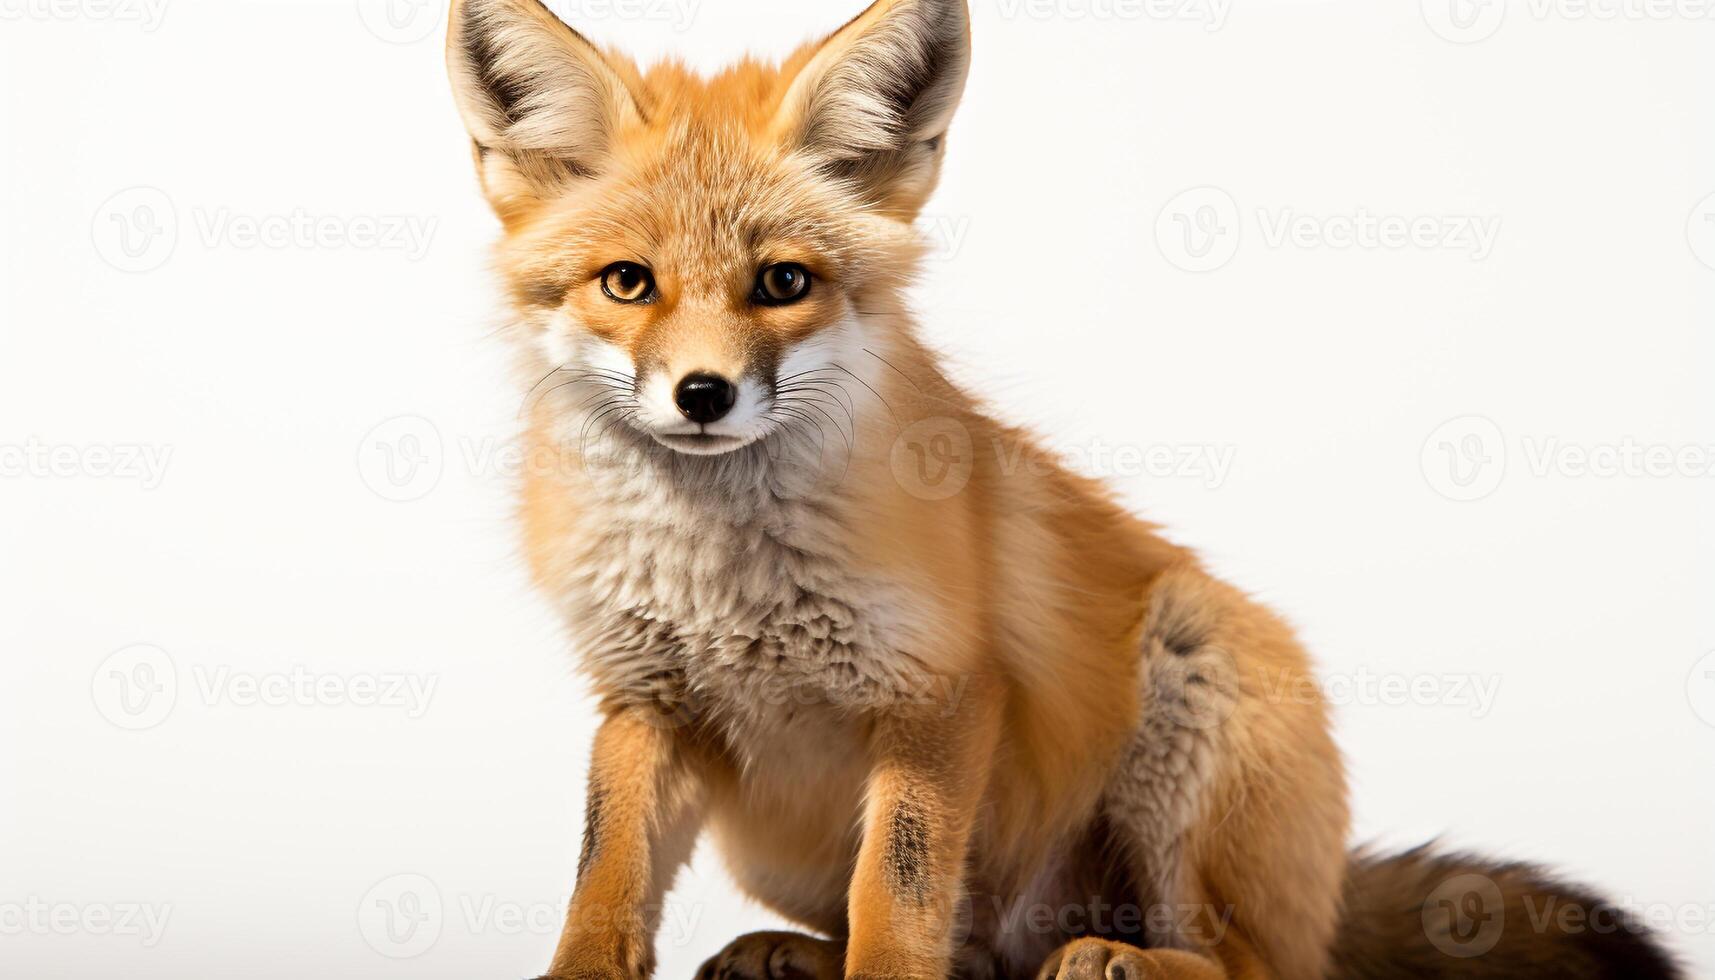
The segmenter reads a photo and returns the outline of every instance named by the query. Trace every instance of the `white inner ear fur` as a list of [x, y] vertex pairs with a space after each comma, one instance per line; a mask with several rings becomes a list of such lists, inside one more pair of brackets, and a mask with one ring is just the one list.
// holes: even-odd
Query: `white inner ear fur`
[[969, 68], [969, 30], [966, 0], [883, 0], [828, 40], [795, 80], [783, 104], [784, 118], [798, 122], [801, 145], [810, 154], [827, 159], [853, 159], [935, 138], [946, 131], [963, 92]]
[[533, 0], [468, 0], [456, 7], [447, 57], [455, 95], [471, 136], [482, 146], [500, 151], [527, 150], [563, 157], [592, 170], [594, 159], [605, 152], [613, 129], [638, 118], [636, 105], [625, 84], [594, 46]]

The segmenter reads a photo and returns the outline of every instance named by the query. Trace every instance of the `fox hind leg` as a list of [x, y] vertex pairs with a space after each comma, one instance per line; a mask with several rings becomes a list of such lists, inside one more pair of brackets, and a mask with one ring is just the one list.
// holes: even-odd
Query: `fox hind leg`
[[1132, 746], [1110, 779], [1103, 810], [1122, 859], [1128, 861], [1143, 914], [1145, 950], [1080, 942], [1063, 949], [1051, 980], [1083, 980], [1100, 958], [1106, 980], [1144, 980], [1151, 977], [1275, 977], [1281, 980], [1312, 980], [1324, 975], [1339, 915], [1348, 822], [1342, 767], [1329, 735], [1326, 714], [1304, 654], [1286, 625], [1237, 591], [1191, 567], [1164, 573], [1151, 589], [1145, 618], [1140, 722]]

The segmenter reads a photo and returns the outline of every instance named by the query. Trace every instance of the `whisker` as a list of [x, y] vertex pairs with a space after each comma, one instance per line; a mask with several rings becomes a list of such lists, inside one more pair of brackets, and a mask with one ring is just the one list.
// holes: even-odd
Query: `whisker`
[[527, 392], [524, 399], [524, 403], [528, 404], [531, 396], [535, 394], [536, 390], [550, 378], [562, 371], [569, 368], [571, 364], [564, 364], [555, 368], [540, 378]]
[[822, 390], [844, 395], [849, 399], [849, 392], [837, 381], [830, 380], [826, 381], [815, 381], [799, 382], [795, 384], [777, 386], [776, 391], [782, 393], [793, 393], [808, 390]]
[[625, 397], [624, 393], [619, 392], [612, 386], [602, 385], [597, 393], [584, 400], [578, 407], [581, 409], [586, 409], [590, 403], [604, 397]]
[[[636, 391], [635, 384], [630, 381], [595, 373], [584, 373], [565, 380], [542, 392], [536, 403], [544, 400], [555, 392], [567, 387], [592, 381], [599, 387], [617, 391], [625, 388], [635, 397]], [[550, 378], [568, 368], [562, 367], [544, 377], [532, 390], [520, 407], [519, 414], [522, 415], [532, 405], [531, 396]]]
[[610, 372], [591, 370], [576, 376], [573, 380], [580, 381], [595, 381], [634, 391], [637, 389], [636, 379]]
[[907, 375], [891, 362], [870, 350], [864, 347], [863, 352], [875, 358], [907, 380], [920, 392], [923, 390], [914, 379]]
[[897, 415], [887, 401], [871, 386], [860, 377], [840, 365], [835, 366], [856, 380], [872, 393], [887, 409], [893, 418], [896, 428], [902, 428]]
[[784, 377], [776, 379], [776, 384], [783, 384], [792, 380], [803, 377], [820, 373], [831, 373], [836, 369], [832, 367], [824, 367], [806, 370]]
[[814, 399], [789, 397], [775, 400], [781, 403], [792, 403], [804, 405], [820, 413], [837, 429], [849, 452], [852, 448], [852, 441], [855, 437], [855, 426], [850, 439], [834, 417], [830, 414]]
[[618, 415], [614, 416], [604, 428], [597, 433], [597, 442], [609, 431], [621, 424], [628, 424], [639, 416], [639, 411], [632, 409], [627, 409]]
[[580, 453], [586, 450], [588, 436], [591, 426], [603, 416], [616, 409], [624, 407], [624, 399], [616, 397], [596, 408], [585, 421], [580, 431], [579, 443]]
[[[776, 410], [807, 423], [816, 430], [818, 445], [818, 455], [824, 457], [826, 452], [826, 444], [825, 431], [814, 418], [795, 409], [778, 406]], [[790, 432], [791, 426], [785, 426]]]

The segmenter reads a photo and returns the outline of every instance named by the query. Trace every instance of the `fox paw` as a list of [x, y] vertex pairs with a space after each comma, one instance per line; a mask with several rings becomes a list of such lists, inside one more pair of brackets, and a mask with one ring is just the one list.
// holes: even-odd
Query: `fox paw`
[[1171, 950], [1145, 950], [1123, 943], [1093, 938], [1074, 940], [1048, 957], [1038, 974], [1037, 980], [1218, 980], [1223, 974], [1214, 964], [1193, 954]]
[[844, 948], [842, 943], [789, 932], [757, 932], [740, 937], [702, 965], [696, 980], [841, 980], [843, 973]]

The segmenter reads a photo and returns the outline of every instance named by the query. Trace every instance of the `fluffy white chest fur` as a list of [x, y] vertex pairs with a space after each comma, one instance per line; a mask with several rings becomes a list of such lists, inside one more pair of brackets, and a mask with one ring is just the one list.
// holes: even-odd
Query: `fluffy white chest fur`
[[566, 610], [581, 656], [605, 684], [646, 698], [669, 718], [688, 712], [725, 730], [742, 761], [752, 763], [779, 746], [780, 737], [844, 723], [870, 708], [922, 693], [928, 673], [911, 651], [914, 620], [909, 596], [878, 572], [859, 570], [847, 545], [850, 528], [836, 489], [823, 486], [782, 487], [778, 468], [761, 456], [711, 460], [689, 459], [627, 448], [593, 464], [568, 577]]

